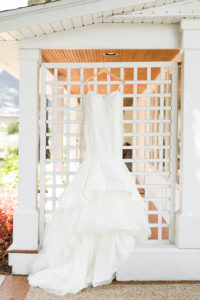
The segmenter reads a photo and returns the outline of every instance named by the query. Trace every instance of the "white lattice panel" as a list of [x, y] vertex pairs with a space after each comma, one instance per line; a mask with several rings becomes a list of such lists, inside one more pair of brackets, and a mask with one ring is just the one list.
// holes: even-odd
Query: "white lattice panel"
[[[41, 69], [40, 141], [40, 239], [42, 239], [45, 224], [55, 208], [59, 197], [63, 190], [65, 185], [69, 183], [78, 169], [84, 157], [84, 134], [83, 130], [84, 116], [82, 98], [88, 91], [88, 86], [97, 93], [104, 94], [114, 91], [121, 85], [123, 96], [123, 135], [122, 156], [129, 170], [133, 176], [133, 185], [135, 180], [139, 191], [143, 191], [143, 196], [148, 212], [148, 219], [152, 229], [152, 241], [163, 243], [173, 243], [174, 237], [174, 210], [176, 175], [176, 158], [177, 106], [177, 62], [148, 62], [128, 63], [43, 63]], [[107, 74], [98, 75], [100, 70], [106, 66], [114, 76]], [[92, 77], [87, 85], [85, 81], [88, 77]], [[125, 83], [121, 84], [120, 77]]]

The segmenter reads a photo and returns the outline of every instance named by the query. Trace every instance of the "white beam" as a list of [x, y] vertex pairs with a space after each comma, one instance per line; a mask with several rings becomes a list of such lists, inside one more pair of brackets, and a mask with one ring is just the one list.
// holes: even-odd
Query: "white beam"
[[96, 24], [81, 28], [73, 29], [63, 32], [59, 32], [40, 37], [28, 39], [19, 42], [21, 48], [28, 48], [53, 49], [65, 48], [72, 49], [74, 48], [79, 49], [97, 49], [108, 48], [112, 49], [116, 48], [137, 49], [172, 49], [179, 48], [180, 46], [179, 26], [175, 24], [124, 24], [109, 23], [111, 24]]

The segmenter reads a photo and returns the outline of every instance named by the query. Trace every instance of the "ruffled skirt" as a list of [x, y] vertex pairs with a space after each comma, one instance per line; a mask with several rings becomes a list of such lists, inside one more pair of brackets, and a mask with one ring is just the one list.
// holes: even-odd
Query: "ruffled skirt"
[[77, 294], [80, 290], [89, 286], [96, 286], [111, 283], [114, 277], [116, 272], [128, 257], [132, 251], [136, 241], [142, 241], [147, 240], [151, 233], [150, 225], [149, 225], [144, 207], [144, 203], [136, 187], [133, 177], [127, 168], [122, 159], [102, 160], [92, 160], [88, 158], [83, 161], [73, 179], [65, 189], [59, 200], [59, 205], [55, 210], [51, 221], [46, 225], [44, 238], [41, 249], [30, 266], [28, 281], [31, 286], [39, 287], [44, 289], [48, 292], [60, 295], [70, 294]]

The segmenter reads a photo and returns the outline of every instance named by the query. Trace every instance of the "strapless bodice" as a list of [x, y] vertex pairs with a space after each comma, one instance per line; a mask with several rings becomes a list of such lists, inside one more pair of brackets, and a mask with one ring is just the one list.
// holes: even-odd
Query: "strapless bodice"
[[97, 158], [102, 158], [110, 156], [115, 157], [121, 157], [122, 135], [122, 120], [123, 116], [122, 111], [122, 96], [119, 91], [115, 91], [108, 94], [103, 97], [103, 96], [94, 92], [89, 92], [84, 98], [85, 120], [84, 129], [86, 150], [85, 153], [86, 156]]

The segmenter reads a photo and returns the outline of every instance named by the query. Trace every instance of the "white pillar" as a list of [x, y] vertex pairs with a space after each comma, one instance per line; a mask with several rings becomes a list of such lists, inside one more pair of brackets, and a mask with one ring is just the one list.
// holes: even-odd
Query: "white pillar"
[[38, 250], [38, 212], [36, 205], [38, 189], [37, 178], [38, 154], [38, 110], [39, 100], [38, 96], [39, 70], [38, 66], [41, 61], [41, 54], [39, 49], [19, 49], [20, 79], [20, 98], [19, 103], [20, 103], [19, 126], [19, 172], [18, 195], [18, 208], [14, 214], [13, 239], [12, 249], [17, 250]]
[[176, 246], [180, 248], [200, 248], [200, 20], [182, 20], [181, 24], [182, 38], [182, 48], [184, 51], [182, 78], [182, 117], [181, 144], [181, 176], [180, 180], [181, 190], [181, 210], [177, 212], [176, 219]]

